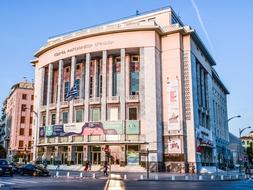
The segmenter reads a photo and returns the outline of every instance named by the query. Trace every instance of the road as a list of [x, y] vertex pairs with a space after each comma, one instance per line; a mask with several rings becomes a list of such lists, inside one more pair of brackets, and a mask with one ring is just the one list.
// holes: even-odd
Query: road
[[49, 190], [53, 190], [57, 189], [64, 190], [77, 190], [81, 189], [96, 190], [103, 190], [107, 183], [108, 186], [108, 190], [144, 190], [166, 190], [181, 190], [185, 189], [190, 190], [227, 190], [253, 190], [253, 181], [248, 180], [234, 181], [211, 181], [207, 182], [203, 181], [199, 182], [199, 181], [195, 182], [191, 181], [184, 182], [170, 181], [145, 181], [127, 180], [123, 180], [120, 178], [115, 178], [108, 181], [106, 179], [102, 179], [84, 178], [85, 179], [63, 177], [59, 178], [51, 177], [41, 177], [21, 176], [17, 176], [11, 177], [0, 177], [0, 183], [5, 185], [0, 189], [13, 190], [17, 189], [38, 190], [46, 189]]

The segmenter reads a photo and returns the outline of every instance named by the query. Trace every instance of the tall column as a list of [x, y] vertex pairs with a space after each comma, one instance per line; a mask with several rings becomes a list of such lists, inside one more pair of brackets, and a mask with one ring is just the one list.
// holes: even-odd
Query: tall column
[[108, 65], [108, 71], [109, 69], [108, 74], [108, 96], [111, 97], [112, 95], [112, 83], [113, 85], [112, 81], [112, 77], [113, 71], [112, 73], [113, 69], [113, 56], [109, 56]]
[[49, 106], [51, 102], [51, 95], [52, 87], [53, 71], [53, 64], [51, 63], [49, 64], [48, 75], [48, 80], [47, 93], [47, 97], [46, 112], [46, 125], [47, 125], [51, 124], [48, 122], [50, 122], [49, 115]]
[[68, 160], [68, 165], [71, 165], [71, 163], [73, 160], [73, 148], [70, 144], [68, 147], [68, 157], [67, 162]]
[[85, 84], [86, 86], [85, 81], [85, 63], [82, 63], [82, 67], [81, 82], [81, 92], [80, 97], [81, 99], [85, 99]]
[[130, 94], [130, 55], [126, 55], [126, 73], [125, 71], [126, 75], [125, 77], [126, 79], [126, 96], [129, 96]]
[[97, 81], [98, 67], [98, 61], [96, 60], [95, 59], [94, 64], [95, 64], [93, 72], [94, 72], [93, 75], [94, 73], [93, 77], [94, 75], [93, 84], [93, 97], [92, 95], [93, 98], [96, 97], [97, 91]]
[[83, 148], [83, 164], [86, 164], [89, 159], [88, 158], [88, 145], [84, 145]]
[[101, 108], [101, 120], [103, 123], [106, 119], [106, 101], [107, 93], [106, 95], [107, 83], [107, 79], [106, 81], [107, 77], [106, 78], [107, 70], [107, 51], [103, 51], [102, 60], [102, 91]]
[[36, 76], [35, 80], [36, 84], [38, 79], [38, 87], [35, 86], [35, 100], [34, 109], [37, 114], [33, 114], [33, 117], [36, 118], [35, 122], [33, 126], [33, 137], [34, 141], [33, 148], [33, 160], [34, 162], [37, 158], [38, 149], [37, 144], [39, 144], [39, 140], [38, 136], [39, 132], [39, 128], [41, 125], [41, 114], [40, 109], [43, 104], [44, 86], [44, 82], [45, 68], [44, 67], [40, 68], [36, 68], [35, 71], [35, 76]]
[[61, 60], [59, 61], [58, 76], [58, 85], [57, 100], [56, 116], [56, 123], [59, 124], [60, 122], [60, 107], [61, 97], [62, 87], [63, 71], [63, 60]]
[[[120, 85], [121, 83], [120, 90], [120, 98], [121, 118], [119, 119], [124, 120], [125, 120], [125, 49], [121, 49], [120, 52], [121, 59], [120, 72], [121, 76], [121, 80]], [[125, 123], [124, 121], [123, 123]]]
[[[71, 58], [71, 69], [70, 84], [70, 89], [74, 86], [75, 78], [75, 71], [76, 61], [76, 57], [74, 56], [72, 57]], [[69, 123], [73, 123], [73, 116], [74, 106], [74, 102], [73, 98], [70, 102], [69, 107]]]
[[85, 113], [84, 121], [86, 121], [86, 123], [89, 119], [89, 96], [90, 80], [90, 53], [87, 53], [86, 56], [86, 61], [85, 68], [86, 66], [85, 85], [86, 85], [85, 92], [85, 108], [84, 115]]

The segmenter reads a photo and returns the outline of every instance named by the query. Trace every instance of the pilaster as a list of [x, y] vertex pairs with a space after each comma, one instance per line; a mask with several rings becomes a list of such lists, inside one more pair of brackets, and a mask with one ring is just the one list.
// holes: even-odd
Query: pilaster
[[[76, 61], [76, 57], [74, 56], [72, 57], [71, 58], [71, 69], [70, 84], [70, 89], [74, 86], [75, 80], [75, 71]], [[74, 112], [73, 114], [74, 108], [74, 100], [72, 99], [69, 104], [69, 122], [72, 123], [73, 123], [73, 116]]]
[[89, 119], [89, 93], [90, 77], [90, 53], [87, 53], [86, 56], [86, 62], [85, 66], [86, 70], [85, 81], [86, 88], [85, 89], [85, 106], [84, 115], [85, 113], [84, 121], [86, 121], [86, 123]]
[[103, 123], [106, 119], [106, 98], [107, 96], [106, 92], [107, 86], [107, 82], [106, 78], [107, 80], [106, 74], [107, 76], [107, 51], [103, 51], [102, 60], [102, 91], [101, 108], [101, 120]]

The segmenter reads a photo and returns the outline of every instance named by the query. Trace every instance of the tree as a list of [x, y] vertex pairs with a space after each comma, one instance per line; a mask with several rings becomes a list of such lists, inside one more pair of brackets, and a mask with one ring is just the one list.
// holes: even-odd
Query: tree
[[0, 146], [0, 158], [4, 158], [5, 160], [6, 156], [6, 152], [3, 146], [1, 144]]

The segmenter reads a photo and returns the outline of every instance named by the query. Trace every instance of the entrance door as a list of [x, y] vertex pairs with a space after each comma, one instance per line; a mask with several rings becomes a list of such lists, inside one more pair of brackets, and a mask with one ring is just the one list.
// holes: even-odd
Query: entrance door
[[67, 164], [68, 153], [67, 152], [63, 152], [61, 155], [61, 163], [63, 164]]
[[101, 161], [101, 153], [96, 151], [92, 151], [91, 154], [91, 158], [92, 164], [97, 165], [99, 165]]
[[75, 163], [78, 165], [83, 163], [83, 153], [81, 152], [76, 152], [75, 155], [75, 159], [76, 157]]

